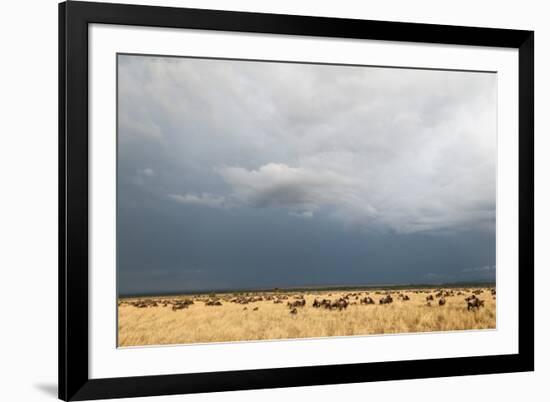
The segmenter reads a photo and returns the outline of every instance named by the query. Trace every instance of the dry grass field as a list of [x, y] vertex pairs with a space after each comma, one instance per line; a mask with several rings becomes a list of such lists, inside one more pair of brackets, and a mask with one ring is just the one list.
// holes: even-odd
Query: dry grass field
[[164, 296], [140, 298], [123, 298], [118, 300], [118, 347], [151, 345], [221, 342], [379, 334], [415, 332], [484, 329], [496, 328], [496, 292], [491, 288], [448, 288], [444, 289], [422, 289], [388, 290], [381, 289], [333, 291], [231, 293], [211, 295]]

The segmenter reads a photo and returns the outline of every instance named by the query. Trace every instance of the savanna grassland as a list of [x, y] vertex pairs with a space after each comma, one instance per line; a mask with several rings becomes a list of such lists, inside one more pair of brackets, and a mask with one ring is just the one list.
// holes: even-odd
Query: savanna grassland
[[128, 298], [120, 298], [118, 302], [118, 347], [132, 346], [262, 340], [417, 332], [486, 329], [496, 328], [496, 293], [494, 288], [445, 288], [441, 289], [416, 289], [394, 290], [377, 289], [361, 290], [289, 291], [255, 292]]

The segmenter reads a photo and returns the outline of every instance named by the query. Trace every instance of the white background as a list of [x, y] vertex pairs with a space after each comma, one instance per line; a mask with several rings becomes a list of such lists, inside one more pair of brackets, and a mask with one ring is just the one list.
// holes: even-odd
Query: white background
[[[25, 2], [2, 2], [0, 84], [2, 104], [0, 146], [0, 183], [2, 191], [0, 214], [0, 253], [2, 316], [0, 331], [0, 399], [8, 401], [55, 400], [57, 367], [57, 6], [55, 1], [29, 0]], [[546, 175], [550, 168], [550, 160], [546, 155], [549, 145], [550, 120], [546, 112], [550, 104], [549, 79], [545, 72], [550, 71], [550, 29], [547, 25], [544, 2], [527, 0], [507, 4], [501, 1], [477, 1], [463, 0], [459, 2], [390, 0], [384, 2], [300, 0], [228, 1], [218, 0], [148, 2], [195, 7], [359, 18], [532, 29], [536, 30], [536, 210], [536, 316], [537, 352], [535, 373], [466, 377], [270, 390], [265, 390], [169, 397], [141, 400], [193, 401], [271, 401], [307, 399], [318, 400], [383, 398], [387, 400], [428, 401], [433, 400], [460, 401], [467, 399], [511, 400], [529, 398], [542, 401], [547, 393], [545, 381], [550, 375], [549, 345], [544, 340], [550, 327], [548, 313], [550, 302], [545, 293], [549, 277], [546, 267], [550, 261], [546, 246], [544, 226], [550, 223], [546, 206], [550, 204]]]

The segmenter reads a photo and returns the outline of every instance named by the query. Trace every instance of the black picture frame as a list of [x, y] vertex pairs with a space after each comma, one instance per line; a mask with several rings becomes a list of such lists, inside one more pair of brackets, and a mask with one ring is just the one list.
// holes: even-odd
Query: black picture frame
[[[421, 378], [528, 371], [534, 370], [534, 31], [376, 21], [192, 9], [70, 1], [59, 5], [59, 398], [65, 400], [84, 400], [283, 387]], [[514, 48], [519, 51], [519, 262], [519, 342], [517, 354], [388, 362], [218, 372], [96, 379], [89, 379], [88, 322], [88, 165], [88, 27], [90, 23], [159, 27], [330, 37]]]

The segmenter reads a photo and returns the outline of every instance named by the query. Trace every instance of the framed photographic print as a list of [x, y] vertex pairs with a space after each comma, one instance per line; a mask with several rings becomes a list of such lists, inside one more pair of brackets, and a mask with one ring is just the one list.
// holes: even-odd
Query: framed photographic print
[[534, 370], [534, 245], [533, 241], [534, 33], [527, 31], [68, 1], [59, 5], [59, 236], [59, 398], [79, 400], [526, 371]]

